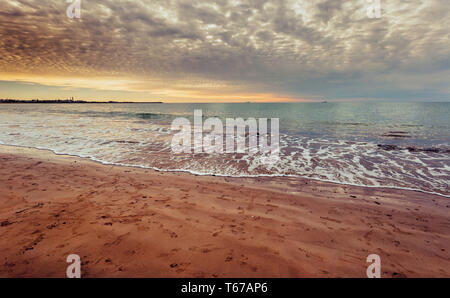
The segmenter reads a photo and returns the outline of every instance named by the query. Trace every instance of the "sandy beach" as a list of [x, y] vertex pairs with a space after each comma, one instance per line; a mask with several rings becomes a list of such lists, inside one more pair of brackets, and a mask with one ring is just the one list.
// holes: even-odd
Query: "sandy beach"
[[381, 258], [382, 277], [450, 277], [450, 235], [449, 198], [408, 190], [356, 187], [304, 179], [276, 178], [231, 178], [199, 176], [182, 173], [162, 173], [144, 169], [104, 165], [80, 158], [56, 155], [49, 151], [0, 146], [0, 277], [65, 277], [67, 255], [78, 254], [82, 259], [82, 277], [366, 277], [366, 259], [369, 254], [378, 254]]

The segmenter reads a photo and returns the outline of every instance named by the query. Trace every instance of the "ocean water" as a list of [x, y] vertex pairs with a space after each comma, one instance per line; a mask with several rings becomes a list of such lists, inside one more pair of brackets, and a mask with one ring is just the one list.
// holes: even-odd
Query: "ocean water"
[[[102, 163], [143, 167], [166, 171], [185, 171], [202, 175], [245, 176], [297, 176], [354, 185], [404, 188], [450, 196], [450, 103], [244, 103], [238, 104], [0, 104], [0, 144], [47, 149], [59, 154], [66, 154], [89, 158]], [[225, 118], [280, 118], [280, 160], [270, 165], [261, 162], [262, 155], [238, 154], [174, 154], [171, 149], [171, 141], [175, 131], [171, 131], [171, 122], [178, 117], [192, 118], [195, 109], [202, 109], [204, 118], [217, 117], [225, 123]]]

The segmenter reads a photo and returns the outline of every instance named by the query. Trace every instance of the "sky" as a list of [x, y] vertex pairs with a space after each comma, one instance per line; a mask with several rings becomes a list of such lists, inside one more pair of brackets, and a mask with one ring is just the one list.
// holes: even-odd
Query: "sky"
[[450, 0], [381, 0], [380, 18], [368, 14], [368, 9], [372, 12], [378, 0], [131, 0], [80, 0], [81, 18], [69, 18], [66, 13], [69, 5], [66, 0], [0, 0], [0, 98], [29, 99], [52, 99], [73, 97], [84, 100], [191, 102], [224, 102], [383, 101], [450, 101]]

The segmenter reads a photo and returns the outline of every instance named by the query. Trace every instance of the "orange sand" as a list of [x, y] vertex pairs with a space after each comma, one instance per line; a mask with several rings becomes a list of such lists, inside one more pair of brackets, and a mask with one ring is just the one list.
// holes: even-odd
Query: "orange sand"
[[202, 177], [181, 173], [160, 173], [150, 170], [103, 165], [78, 158], [56, 155], [46, 151], [0, 146], [0, 277], [64, 277], [67, 268], [66, 257], [70, 254], [78, 254], [82, 259], [82, 277], [365, 277], [367, 255], [374, 253], [381, 256], [382, 277], [450, 277], [450, 199], [418, 192], [392, 189], [355, 187], [302, 179], [257, 179]]

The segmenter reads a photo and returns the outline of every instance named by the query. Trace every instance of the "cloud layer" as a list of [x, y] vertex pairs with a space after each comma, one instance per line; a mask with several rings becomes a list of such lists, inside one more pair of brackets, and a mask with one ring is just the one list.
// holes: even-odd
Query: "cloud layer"
[[69, 19], [66, 15], [66, 0], [2, 0], [0, 4], [0, 80], [29, 81], [48, 85], [111, 90], [127, 90], [172, 98], [189, 98], [194, 100], [248, 97], [256, 100], [260, 97], [321, 100], [326, 99], [352, 99], [449, 100], [450, 88], [450, 2], [446, 0], [381, 0], [382, 15], [378, 20], [367, 17], [367, 9], [371, 4], [366, 0], [322, 0], [318, 1], [286, 0], [128, 0], [81, 0], [81, 19]]

